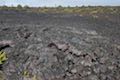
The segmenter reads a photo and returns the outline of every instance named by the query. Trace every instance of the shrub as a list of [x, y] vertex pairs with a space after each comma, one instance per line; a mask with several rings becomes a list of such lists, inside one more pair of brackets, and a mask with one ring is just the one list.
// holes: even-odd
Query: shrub
[[5, 5], [0, 8], [2, 10], [8, 10], [8, 7]]
[[0, 51], [0, 65], [2, 65], [7, 59], [6, 53], [2, 51]]

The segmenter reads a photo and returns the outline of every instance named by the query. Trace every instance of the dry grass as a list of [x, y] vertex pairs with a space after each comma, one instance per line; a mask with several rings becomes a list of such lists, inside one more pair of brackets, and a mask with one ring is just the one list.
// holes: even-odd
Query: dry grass
[[95, 6], [81, 7], [61, 7], [63, 6], [55, 7], [40, 7], [38, 8], [25, 6], [23, 7], [19, 5], [16, 7], [10, 7], [4, 6], [0, 7], [0, 10], [8, 10], [23, 11], [31, 12], [40, 13], [69, 13], [82, 14], [82, 15], [87, 14], [120, 14], [120, 6], [112, 7], [108, 6], [110, 7], [106, 6], [106, 7], [99, 6]]

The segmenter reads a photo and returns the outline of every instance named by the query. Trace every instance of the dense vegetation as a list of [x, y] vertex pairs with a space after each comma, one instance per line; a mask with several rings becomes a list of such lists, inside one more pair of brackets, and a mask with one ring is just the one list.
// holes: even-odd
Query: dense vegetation
[[79, 6], [73, 7], [69, 7], [71, 6], [65, 7], [60, 6], [56, 7], [31, 7], [27, 6], [27, 5], [23, 7], [20, 5], [19, 5], [16, 7], [11, 6], [13, 7], [3, 6], [2, 7], [1, 5], [0, 10], [8, 10], [23, 11], [31, 12], [42, 13], [69, 13], [84, 14], [99, 14], [97, 13], [101, 14], [104, 13], [109, 14], [107, 13], [112, 14], [120, 14], [120, 6], [113, 6], [115, 7], [107, 6], [102, 7], [104, 6], [86, 6], [88, 7], [84, 6], [78, 7]]

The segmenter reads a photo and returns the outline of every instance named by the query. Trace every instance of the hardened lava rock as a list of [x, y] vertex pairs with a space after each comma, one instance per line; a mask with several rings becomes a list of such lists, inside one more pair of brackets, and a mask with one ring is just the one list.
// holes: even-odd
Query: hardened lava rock
[[90, 16], [82, 16], [70, 14], [41, 14], [20, 12], [10, 11], [0, 11], [0, 49], [1, 49], [7, 53], [8, 60], [2, 65], [2, 69], [0, 72], [3, 76], [1, 77], [3, 77], [7, 78], [4, 80], [119, 80], [120, 78], [119, 73], [120, 75], [120, 42], [119, 44], [120, 38], [120, 29], [119, 27], [120, 23], [115, 23], [116, 19], [112, 18], [113, 20], [110, 21], [98, 16], [97, 18]]

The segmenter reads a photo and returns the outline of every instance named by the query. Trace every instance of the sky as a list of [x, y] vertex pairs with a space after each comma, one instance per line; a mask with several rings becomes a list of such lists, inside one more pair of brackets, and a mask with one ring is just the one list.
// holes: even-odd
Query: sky
[[120, 0], [0, 0], [0, 6], [4, 5], [11, 6], [15, 6], [19, 4], [24, 5], [22, 6], [27, 5], [33, 7], [39, 7], [43, 6], [44, 8], [44, 6], [51, 7], [60, 6], [58, 5], [65, 6], [83, 6], [81, 5], [89, 6], [87, 5], [94, 6], [120, 6]]

